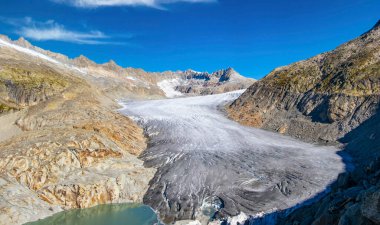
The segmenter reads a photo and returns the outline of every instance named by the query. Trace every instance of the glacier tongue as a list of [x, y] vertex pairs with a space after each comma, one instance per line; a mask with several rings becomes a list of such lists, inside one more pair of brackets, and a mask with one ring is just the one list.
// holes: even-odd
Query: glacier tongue
[[170, 222], [178, 220], [196, 219], [205, 198], [218, 197], [223, 204], [223, 208], [218, 211], [223, 216], [247, 215], [270, 212], [274, 209], [282, 210], [296, 205], [324, 191], [329, 184], [344, 170], [344, 163], [334, 147], [312, 145], [275, 133], [243, 126], [226, 118], [223, 113], [218, 110], [220, 106], [237, 98], [243, 91], [216, 95], [148, 101], [137, 101], [124, 103], [124, 107], [121, 112], [138, 120], [150, 136], [148, 149], [141, 156], [146, 166], [159, 168], [149, 187], [143, 202], [157, 209], [164, 222]]

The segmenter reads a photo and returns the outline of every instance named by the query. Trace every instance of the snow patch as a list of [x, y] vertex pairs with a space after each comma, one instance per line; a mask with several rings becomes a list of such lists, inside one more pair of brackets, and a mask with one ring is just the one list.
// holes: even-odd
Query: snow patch
[[192, 221], [187, 224], [189, 225], [200, 225], [202, 224], [198, 221]]
[[60, 64], [62, 65], [63, 64], [54, 59], [43, 54], [30, 49], [25, 48], [11, 43], [5, 41], [1, 39], [0, 40], [0, 46], [4, 46], [15, 49], [16, 50], [20, 52], [22, 52], [30, 55], [36, 57], [49, 61], [53, 63]]
[[198, 74], [202, 74], [202, 72], [197, 71], [190, 69], [189, 71], [192, 73]]
[[231, 225], [235, 225], [244, 224], [245, 221], [249, 218], [245, 213], [241, 212], [239, 215], [232, 217], [228, 219], [228, 224]]
[[88, 74], [88, 73], [87, 69], [83, 68], [79, 68], [74, 66], [69, 66], [70, 69], [71, 67], [71, 69], [76, 71], [82, 74]]
[[133, 81], [136, 81], [137, 79], [137, 78], [129, 76], [128, 76], [125, 78]]
[[188, 220], [186, 221], [178, 221], [173, 224], [176, 225], [202, 225], [202, 223], [197, 220], [192, 221]]
[[164, 80], [157, 83], [158, 87], [165, 93], [166, 97], [171, 98], [172, 98], [184, 95], [180, 92], [175, 90], [175, 87], [179, 85], [180, 85], [180, 83], [178, 79], [174, 79], [170, 80]]
[[10, 43], [0, 38], [0, 46], [11, 48], [15, 50], [29, 55], [35, 57], [42, 59], [47, 61], [67, 68], [78, 72], [82, 74], [87, 74], [87, 70], [76, 67], [72, 65], [68, 65], [54, 59], [46, 55], [28, 48], [22, 47], [18, 45]]

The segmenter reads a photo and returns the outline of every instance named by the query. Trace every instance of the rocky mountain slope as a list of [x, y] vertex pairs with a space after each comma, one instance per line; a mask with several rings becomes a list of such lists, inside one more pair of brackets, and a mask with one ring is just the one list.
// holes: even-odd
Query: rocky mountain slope
[[21, 224], [44, 217], [65, 209], [88, 207], [109, 202], [141, 202], [149, 182], [156, 170], [143, 167], [143, 162], [137, 156], [144, 150], [146, 145], [143, 130], [127, 118], [113, 111], [117, 105], [78, 75], [75, 70], [50, 58], [12, 46], [0, 41], [0, 101], [2, 106], [0, 156], [0, 224]]
[[[380, 90], [380, 43], [380, 28], [377, 24], [373, 29], [358, 38], [343, 45], [334, 50], [294, 64], [276, 69], [254, 85], [229, 107], [232, 117], [242, 123], [274, 130], [294, 136], [314, 141], [333, 141], [342, 136], [372, 116], [376, 111], [378, 105]], [[326, 129], [323, 133], [313, 127]]]
[[260, 81], [255, 83], [239, 98], [226, 108], [230, 117], [243, 124], [268, 129], [309, 141], [321, 143], [329, 142], [333, 143], [338, 142], [343, 144], [343, 152], [348, 152], [353, 158], [356, 165], [356, 170], [341, 175], [337, 182], [332, 185], [332, 192], [320, 201], [310, 206], [301, 208], [278, 223], [283, 224], [380, 224], [380, 184], [379, 180], [380, 168], [380, 147], [379, 143], [380, 135], [379, 109], [380, 95], [380, 20], [372, 29], [359, 37], [340, 46], [334, 50], [294, 64], [276, 69]]

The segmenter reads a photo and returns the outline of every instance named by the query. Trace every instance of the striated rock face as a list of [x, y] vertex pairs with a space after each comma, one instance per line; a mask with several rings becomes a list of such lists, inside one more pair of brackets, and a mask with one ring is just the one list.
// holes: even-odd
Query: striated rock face
[[343, 151], [351, 155], [356, 166], [354, 170], [341, 174], [337, 181], [333, 183], [331, 192], [320, 200], [310, 205], [301, 207], [288, 215], [279, 213], [266, 216], [260, 220], [254, 219], [248, 219], [247, 224], [259, 224], [267, 218], [279, 218], [278, 224], [311, 224], [315, 225], [324, 224], [379, 224], [380, 211], [378, 193], [380, 189], [379, 177], [380, 137], [380, 115], [379, 111], [380, 101], [380, 21], [370, 31], [330, 52], [274, 70], [264, 78], [254, 84], [234, 102], [226, 107], [230, 117], [241, 123], [252, 126], [264, 128], [312, 142], [324, 143], [329, 142], [339, 142], [343, 144]]
[[[0, 190], [6, 201], [0, 201], [0, 212], [9, 216], [6, 224], [19, 224], [42, 217], [63, 209], [91, 207], [99, 204], [129, 202], [141, 202], [148, 187], [148, 183], [155, 173], [155, 169], [144, 168], [143, 162], [136, 157], [146, 148], [143, 131], [128, 119], [110, 111], [90, 108], [82, 111], [81, 103], [79, 102], [73, 105], [73, 109], [67, 110], [64, 105], [55, 106], [57, 112], [50, 110], [51, 104], [59, 104], [54, 100], [34, 106], [40, 108], [36, 114], [32, 107], [17, 123], [26, 130], [23, 134], [0, 143], [0, 177], [4, 180], [4, 184]], [[20, 189], [21, 194], [14, 196], [7, 196], [14, 186]], [[34, 198], [27, 201], [18, 199], [27, 193], [33, 193]], [[18, 214], [19, 207], [26, 208], [22, 213]], [[64, 120], [68, 114], [72, 119]]]
[[0, 113], [9, 111], [12, 109], [16, 110], [28, 106], [34, 105], [44, 101], [68, 87], [69, 83], [75, 80], [64, 76], [59, 76], [59, 74], [52, 69], [44, 66], [33, 66], [18, 64], [20, 65], [12, 65], [12, 62], [4, 61], [0, 71], [0, 103], [4, 106]]
[[16, 179], [18, 183], [36, 192], [39, 198], [53, 205], [59, 205], [65, 208], [81, 208], [109, 202], [123, 202], [127, 201], [140, 202], [145, 191], [144, 187], [149, 181], [149, 175], [154, 175], [154, 170], [144, 169], [142, 162], [117, 146], [105, 136], [94, 131], [90, 133], [86, 130], [56, 130], [55, 135], [59, 138], [51, 138], [50, 132], [42, 131], [30, 133], [30, 132], [11, 140], [12, 142], [5, 142], [2, 146], [0, 166], [2, 172]]
[[[87, 121], [80, 114], [75, 114], [76, 110], [81, 111], [80, 106], [74, 110], [70, 110], [70, 114], [77, 119], [78, 124], [71, 126], [69, 121], [64, 121], [65, 109], [62, 114], [51, 112], [47, 113], [42, 120], [39, 114], [34, 115], [32, 110], [18, 121], [26, 131], [21, 135], [10, 139], [0, 144], [0, 177], [6, 181], [1, 193], [8, 198], [6, 202], [1, 201], [0, 208], [1, 214], [6, 214], [13, 220], [6, 220], [8, 224], [19, 224], [48, 215], [58, 210], [64, 209], [89, 207], [105, 203], [142, 202], [142, 198], [148, 187], [148, 183], [155, 173], [155, 169], [144, 168], [143, 162], [136, 157], [146, 148], [143, 131], [129, 120], [115, 113], [104, 111], [102, 115], [94, 111], [87, 110], [92, 119]], [[6, 196], [14, 185], [23, 190], [22, 194], [32, 192], [35, 200], [23, 201], [13, 210], [17, 202], [22, 200], [15, 196]], [[30, 207], [29, 211], [14, 215], [19, 207]], [[33, 202], [41, 202], [42, 207]], [[57, 208], [51, 212], [50, 208]]]
[[14, 178], [1, 176], [0, 181], [0, 190], [1, 194], [0, 199], [0, 218], [1, 224], [22, 224], [29, 221], [35, 220], [49, 216], [57, 212], [62, 211], [62, 207], [52, 205], [40, 199], [35, 192], [19, 184]]
[[326, 94], [309, 92], [305, 93], [292, 93], [284, 89], [273, 87], [258, 84], [251, 87], [238, 99], [227, 108], [230, 117], [243, 124], [272, 130], [295, 137], [312, 142], [333, 142], [364, 122], [376, 113], [380, 100], [380, 95], [354, 96], [343, 94]]
[[[98, 103], [89, 101], [82, 103], [80, 98], [66, 100], [58, 98], [49, 100], [32, 107], [16, 123], [26, 131], [21, 135], [0, 143], [0, 176], [8, 182], [2, 193], [6, 195], [13, 186], [33, 192], [36, 199], [42, 200], [47, 207], [35, 208], [39, 205], [26, 203], [22, 207], [29, 206], [31, 211], [21, 216], [13, 215], [11, 209], [16, 201], [21, 200], [16, 196], [8, 196], [7, 203], [3, 202], [0, 211], [8, 216], [9, 224], [18, 224], [33, 219], [39, 218], [39, 209], [47, 215], [54, 213], [48, 209], [54, 206], [63, 209], [91, 207], [102, 203], [141, 202], [149, 183], [156, 170], [144, 168], [143, 162], [136, 157], [146, 148], [143, 131], [128, 119], [118, 114], [100, 107]], [[88, 96], [83, 99], [92, 99]]]

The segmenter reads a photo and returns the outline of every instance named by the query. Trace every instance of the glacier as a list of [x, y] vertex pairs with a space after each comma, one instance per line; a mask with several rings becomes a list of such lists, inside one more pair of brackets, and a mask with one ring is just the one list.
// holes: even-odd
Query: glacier
[[141, 156], [147, 167], [154, 167], [158, 169], [144, 198], [144, 203], [149, 205], [156, 209], [164, 222], [170, 222], [178, 220], [202, 218], [202, 204], [205, 199], [213, 198], [219, 200], [222, 205], [215, 216], [231, 217], [238, 215], [255, 215], [269, 213], [279, 210], [284, 210], [295, 206], [326, 191], [329, 186], [345, 168], [343, 160], [337, 153], [339, 149], [333, 146], [323, 146], [306, 143], [280, 134], [241, 125], [228, 119], [223, 111], [223, 106], [237, 98], [243, 91], [233, 92], [215, 95], [143, 101], [130, 101], [122, 103], [123, 107], [120, 112], [134, 119], [143, 127], [149, 139], [148, 148]]

